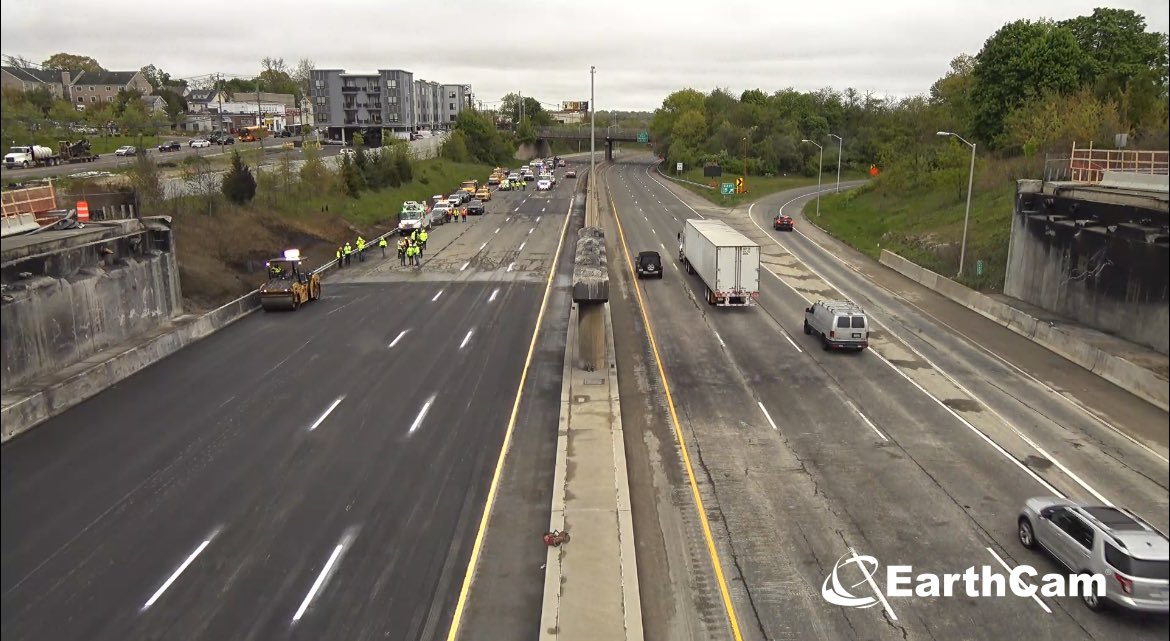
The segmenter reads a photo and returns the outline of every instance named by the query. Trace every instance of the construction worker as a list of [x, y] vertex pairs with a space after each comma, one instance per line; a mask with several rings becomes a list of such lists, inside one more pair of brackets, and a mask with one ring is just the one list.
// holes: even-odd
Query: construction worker
[[407, 262], [407, 258], [408, 242], [406, 238], [401, 238], [397, 244], [397, 249], [401, 267], [402, 266], [406, 266]]
[[527, 181], [522, 179], [521, 182], [522, 190], [525, 191], [526, 191], [527, 183]]
[[468, 213], [467, 211], [467, 207], [462, 207], [461, 210], [462, 221], [460, 222], [466, 222]]
[[419, 229], [415, 229], [411, 232], [410, 239], [410, 240], [412, 244], [417, 243], [419, 234]]
[[419, 266], [418, 251], [419, 251], [417, 245], [412, 241], [408, 246], [407, 252], [409, 261], [408, 261], [411, 266]]
[[343, 254], [345, 265], [348, 266], [351, 264], [351, 258], [353, 250], [351, 244], [347, 241], [343, 247]]
[[379, 241], [378, 245], [381, 250], [382, 258], [386, 258], [386, 249], [388, 245], [388, 241], [386, 239], [384, 235]]
[[339, 269], [343, 267], [342, 248], [339, 246], [336, 251], [336, 258], [337, 266]]
[[279, 264], [272, 264], [270, 267], [270, 277], [275, 279], [281, 277], [283, 273], [283, 269], [281, 268]]
[[357, 250], [358, 254], [359, 262], [364, 262], [364, 253], [366, 241], [363, 237], [359, 235], [356, 240]]
[[429, 235], [424, 228], [419, 234], [420, 250], [426, 250]]

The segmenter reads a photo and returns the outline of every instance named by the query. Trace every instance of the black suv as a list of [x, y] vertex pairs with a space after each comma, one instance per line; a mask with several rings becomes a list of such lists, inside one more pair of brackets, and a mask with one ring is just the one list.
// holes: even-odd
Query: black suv
[[636, 271], [638, 279], [645, 278], [657, 278], [661, 279], [663, 277], [662, 268], [662, 262], [659, 253], [655, 251], [644, 251], [639, 253], [636, 262]]
[[477, 200], [471, 200], [467, 207], [467, 211], [468, 215], [484, 215], [486, 210], [483, 201]]
[[177, 141], [170, 141], [159, 144], [157, 148], [159, 152], [178, 151], [182, 149], [181, 143]]

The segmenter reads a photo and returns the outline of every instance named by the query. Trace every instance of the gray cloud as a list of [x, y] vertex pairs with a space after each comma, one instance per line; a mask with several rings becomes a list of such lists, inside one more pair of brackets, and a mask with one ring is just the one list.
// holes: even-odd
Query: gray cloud
[[[204, 1], [191, 5], [152, 5], [136, 0], [4, 0], [0, 31], [3, 53], [39, 61], [58, 51], [91, 55], [109, 69], [131, 69], [152, 63], [180, 78], [216, 73], [254, 75], [263, 56], [284, 57], [288, 64], [307, 56], [320, 67], [366, 70], [401, 67], [431, 81], [471, 83], [477, 98], [491, 105], [507, 92], [520, 91], [550, 105], [589, 98], [589, 66], [597, 65], [596, 100], [599, 109], [654, 109], [669, 92], [688, 86], [703, 91], [722, 86], [737, 93], [747, 88], [812, 90], [828, 86], [901, 96], [925, 92], [958, 53], [976, 53], [988, 37], [1005, 22], [1021, 18], [1066, 18], [1090, 13], [1101, 0], [980, 0], [842, 0], [818, 3], [768, 3], [746, 0], [651, 2], [596, 0], [587, 4], [539, 3], [514, 13], [482, 0], [444, 0], [441, 4], [339, 0], [323, 3]], [[1157, 32], [1170, 30], [1166, 0], [1110, 1], [1111, 6], [1136, 10]]]

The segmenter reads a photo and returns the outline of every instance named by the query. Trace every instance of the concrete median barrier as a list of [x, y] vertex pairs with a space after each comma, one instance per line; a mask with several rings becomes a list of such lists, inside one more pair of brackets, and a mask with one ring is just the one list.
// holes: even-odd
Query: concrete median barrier
[[886, 250], [882, 250], [879, 262], [884, 265], [944, 296], [992, 320], [1164, 410], [1170, 409], [1170, 389], [1167, 378], [1154, 371], [1140, 366], [1116, 354], [1111, 353], [1054, 324], [971, 289]]

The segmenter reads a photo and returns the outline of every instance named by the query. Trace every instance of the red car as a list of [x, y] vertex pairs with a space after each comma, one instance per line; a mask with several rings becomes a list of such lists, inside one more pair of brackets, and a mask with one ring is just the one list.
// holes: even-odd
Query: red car
[[794, 229], [794, 223], [792, 218], [788, 215], [780, 214], [774, 220], [774, 230], [793, 231]]

